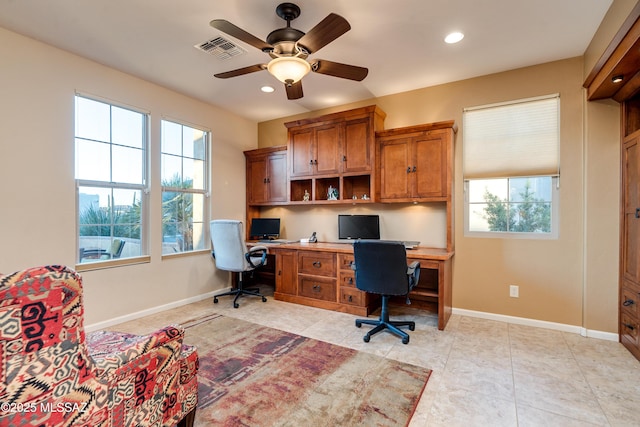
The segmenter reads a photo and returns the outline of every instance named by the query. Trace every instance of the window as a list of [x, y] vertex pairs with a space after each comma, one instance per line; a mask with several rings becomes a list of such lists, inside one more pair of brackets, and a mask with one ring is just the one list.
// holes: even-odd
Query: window
[[209, 133], [205, 131], [169, 121], [163, 120], [161, 134], [161, 168], [162, 190], [162, 212], [163, 254], [169, 254], [208, 249], [208, 235], [207, 231], [208, 219], [208, 149]]
[[79, 255], [78, 262], [82, 263], [136, 257], [147, 253], [144, 238], [145, 198], [148, 128], [148, 115], [142, 112], [77, 95], [75, 99], [75, 174], [77, 194], [77, 227]]
[[465, 184], [465, 235], [491, 237], [556, 238], [558, 225], [559, 141], [559, 95], [554, 95], [499, 104], [465, 109], [463, 113], [463, 164]]

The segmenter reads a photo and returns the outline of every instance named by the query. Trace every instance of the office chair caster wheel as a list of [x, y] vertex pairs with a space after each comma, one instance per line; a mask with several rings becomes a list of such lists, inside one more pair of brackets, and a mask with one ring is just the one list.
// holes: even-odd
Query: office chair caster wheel
[[214, 297], [213, 301], [216, 305], [218, 302], [218, 301], [217, 297]]
[[407, 337], [402, 338], [402, 343], [404, 344], [408, 344], [410, 340], [410, 337], [407, 336]]
[[262, 302], [267, 302], [267, 298], [263, 296], [262, 298]]
[[409, 325], [409, 330], [411, 331], [415, 331], [415, 325]]
[[370, 337], [369, 335], [365, 335], [363, 338], [363, 340], [366, 344], [367, 343], [370, 341]]
[[360, 323], [357, 319], [355, 322], [355, 326], [359, 328], [361, 328], [362, 325], [361, 322]]
[[233, 307], [237, 309], [238, 307], [239, 309], [239, 304], [234, 302]]

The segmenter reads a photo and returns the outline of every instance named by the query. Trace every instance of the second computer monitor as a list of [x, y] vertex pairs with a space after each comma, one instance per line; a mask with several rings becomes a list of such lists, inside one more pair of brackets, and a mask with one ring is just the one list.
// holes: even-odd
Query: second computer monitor
[[379, 215], [338, 215], [338, 234], [340, 240], [369, 239], [380, 239]]
[[251, 222], [250, 235], [252, 238], [265, 239], [277, 239], [280, 234], [280, 218], [253, 218]]

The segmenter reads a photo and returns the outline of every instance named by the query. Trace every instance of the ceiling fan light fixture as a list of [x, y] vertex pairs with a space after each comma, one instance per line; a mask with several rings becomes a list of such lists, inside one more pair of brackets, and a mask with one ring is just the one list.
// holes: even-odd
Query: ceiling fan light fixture
[[293, 57], [280, 57], [272, 59], [267, 66], [269, 72], [280, 81], [286, 84], [293, 84], [302, 79], [305, 75], [311, 71], [311, 67], [309, 63], [303, 59], [291, 56]]

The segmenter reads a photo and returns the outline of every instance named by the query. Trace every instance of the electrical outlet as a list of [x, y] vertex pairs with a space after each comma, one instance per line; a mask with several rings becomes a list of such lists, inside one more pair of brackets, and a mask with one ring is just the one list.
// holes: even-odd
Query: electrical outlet
[[519, 286], [515, 285], [510, 285], [509, 289], [509, 293], [510, 297], [517, 298], [519, 297]]

